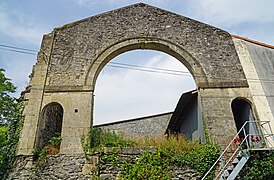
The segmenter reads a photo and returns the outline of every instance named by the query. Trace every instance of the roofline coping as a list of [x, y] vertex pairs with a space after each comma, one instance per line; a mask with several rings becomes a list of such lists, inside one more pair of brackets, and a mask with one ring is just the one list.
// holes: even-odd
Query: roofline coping
[[274, 49], [274, 46], [272, 45], [271, 45], [257, 41], [253, 40], [240, 36], [231, 34], [232, 37], [246, 41], [251, 43], [259, 45], [265, 47], [269, 48]]

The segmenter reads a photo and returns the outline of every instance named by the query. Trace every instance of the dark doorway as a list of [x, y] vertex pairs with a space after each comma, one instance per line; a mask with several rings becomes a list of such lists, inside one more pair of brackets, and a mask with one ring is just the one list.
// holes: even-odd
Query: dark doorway
[[[238, 133], [246, 122], [244, 129], [246, 133], [246, 135], [251, 134], [257, 134], [256, 125], [253, 118], [252, 109], [250, 103], [243, 99], [237, 99], [239, 98], [232, 100], [232, 105], [231, 105], [234, 118], [237, 129], [237, 131]], [[245, 138], [245, 134], [244, 134], [243, 130], [239, 133], [240, 138]]]
[[42, 149], [45, 146], [49, 144], [49, 140], [54, 136], [57, 134], [61, 135], [63, 116], [63, 110], [62, 106], [58, 103], [54, 102], [47, 105], [43, 108], [42, 115], [39, 126], [38, 142], [37, 145], [38, 149]]

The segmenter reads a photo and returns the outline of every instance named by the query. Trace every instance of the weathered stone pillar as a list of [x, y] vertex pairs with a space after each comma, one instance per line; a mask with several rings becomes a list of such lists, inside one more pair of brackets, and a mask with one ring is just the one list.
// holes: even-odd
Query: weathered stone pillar
[[47, 75], [49, 59], [53, 40], [53, 34], [48, 34], [43, 37], [43, 39], [40, 52], [38, 53], [37, 62], [34, 66], [29, 85], [30, 85], [29, 92], [26, 92], [24, 98], [25, 104], [25, 108], [23, 114], [25, 118], [22, 131], [21, 131], [18, 151], [17, 154], [22, 155], [26, 155], [31, 154], [31, 151], [35, 148], [35, 144], [37, 133], [40, 113], [41, 111], [41, 107], [43, 99], [44, 91]]
[[231, 104], [234, 99], [239, 97], [247, 99], [252, 103], [252, 99], [250, 93], [249, 88], [209, 88], [207, 89], [201, 89], [199, 90], [201, 101], [203, 119], [205, 123], [207, 131], [212, 140], [218, 144], [225, 145], [230, 142], [237, 132], [237, 130], [233, 115], [232, 113]]

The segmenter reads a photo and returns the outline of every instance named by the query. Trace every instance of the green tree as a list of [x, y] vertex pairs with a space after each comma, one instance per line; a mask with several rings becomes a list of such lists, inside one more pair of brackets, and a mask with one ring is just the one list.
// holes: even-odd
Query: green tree
[[4, 69], [0, 68], [0, 124], [5, 124], [9, 123], [12, 118], [15, 109], [16, 103], [16, 99], [10, 96], [11, 93], [15, 92], [16, 88], [8, 78], [6, 78], [4, 72], [5, 72]]
[[20, 101], [15, 98], [11, 97], [11, 93], [15, 92], [15, 87], [12, 83], [10, 79], [6, 78], [4, 69], [0, 68], [0, 179], [5, 179], [6, 175], [12, 164], [15, 158], [17, 146], [19, 138], [20, 131], [23, 121], [20, 110], [22, 110]]
[[4, 146], [5, 145], [7, 140], [6, 136], [8, 128], [6, 128], [8, 127], [4, 125], [0, 125], [0, 148]]

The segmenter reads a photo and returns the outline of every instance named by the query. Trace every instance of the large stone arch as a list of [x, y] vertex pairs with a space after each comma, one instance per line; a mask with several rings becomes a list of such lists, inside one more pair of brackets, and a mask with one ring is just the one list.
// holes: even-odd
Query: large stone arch
[[203, 70], [199, 62], [194, 58], [186, 51], [179, 46], [168, 41], [151, 37], [138, 37], [129, 39], [119, 42], [109, 46], [97, 56], [93, 64], [89, 66], [87, 75], [85, 79], [85, 86], [91, 86], [94, 91], [97, 78], [100, 72], [107, 63], [112, 59], [122, 53], [133, 50], [140, 49], [146, 49], [159, 51], [164, 52], [174, 57], [187, 67], [191, 73], [198, 87], [201, 87], [208, 84], [207, 79]]
[[161, 51], [172, 55], [184, 64], [191, 72], [195, 80], [198, 90], [198, 100], [201, 104], [202, 116], [210, 137], [218, 142], [222, 142], [227, 134], [233, 134], [236, 130], [230, 106], [230, 101], [236, 97], [250, 97], [247, 81], [236, 51], [230, 34], [218, 28], [145, 4], [139, 3], [84, 19], [55, 29], [50, 33], [44, 36], [30, 82], [30, 87], [25, 95], [26, 107], [24, 113], [26, 117], [21, 135], [18, 154], [30, 154], [35, 145], [35, 141], [38, 129], [38, 124], [43, 105], [53, 102], [61, 102], [64, 109], [62, 132], [62, 141], [60, 153], [65, 154], [82, 153], [80, 138], [92, 124], [93, 102], [93, 92], [97, 76], [106, 63], [119, 54], [136, 49], [149, 49]]

